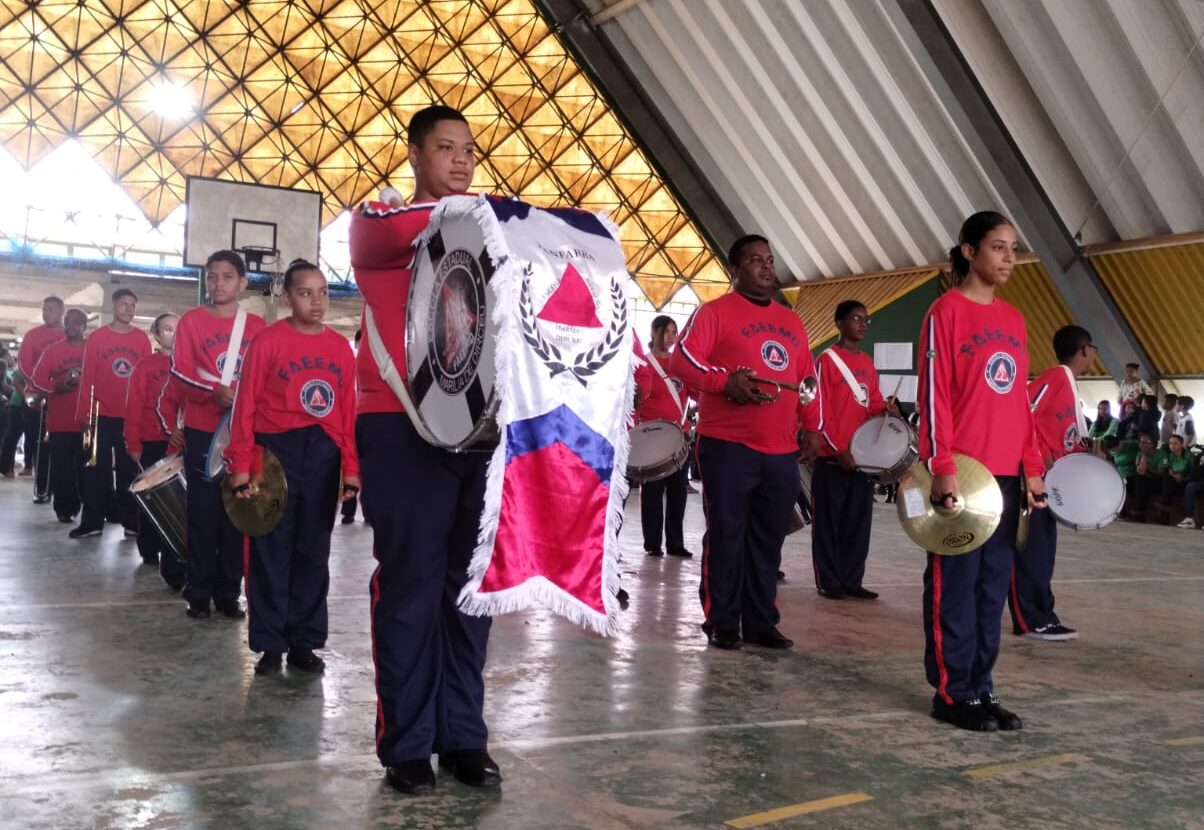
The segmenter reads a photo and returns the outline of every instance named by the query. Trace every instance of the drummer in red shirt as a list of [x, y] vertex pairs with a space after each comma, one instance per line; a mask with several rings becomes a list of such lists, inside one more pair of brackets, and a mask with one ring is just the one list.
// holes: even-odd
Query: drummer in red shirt
[[[688, 394], [681, 380], [668, 374], [670, 351], [677, 339], [677, 325], [668, 315], [659, 315], [651, 323], [651, 348], [643, 364], [636, 369], [634, 376], [639, 398], [636, 416], [637, 423], [659, 420], [669, 421], [684, 430], [688, 405]], [[686, 464], [667, 477], [641, 484], [641, 521], [645, 552], [650, 556], [663, 556], [666, 549], [671, 556], [687, 558], [694, 554], [685, 547], [683, 526], [687, 495]], [[662, 532], [666, 543], [665, 548], [661, 546]]]
[[853, 435], [863, 424], [886, 410], [872, 358], [857, 346], [866, 335], [869, 319], [865, 305], [851, 299], [838, 304], [834, 317], [840, 334], [839, 341], [816, 358], [816, 370], [821, 392], [822, 441], [812, 476], [812, 556], [818, 595], [831, 599], [853, 598], [876, 599], [878, 594], [862, 586], [869, 546], [873, 511], [874, 480], [857, 469], [849, 446]]
[[63, 317], [65, 339], [52, 343], [43, 350], [33, 370], [31, 382], [47, 398], [45, 427], [49, 435], [50, 490], [52, 494], [52, 505], [60, 523], [68, 524], [73, 521], [81, 506], [80, 477], [84, 460], [82, 450], [82, 433], [75, 417], [78, 402], [85, 347], [86, 313], [79, 309], [69, 309]]
[[804, 458], [813, 458], [819, 445], [820, 411], [814, 402], [803, 407], [797, 393], [753, 381], [753, 377], [795, 384], [815, 375], [805, 326], [797, 316], [772, 300], [777, 284], [772, 251], [765, 237], [750, 234], [734, 242], [728, 256], [735, 291], [697, 308], [670, 359], [670, 372], [699, 392], [698, 460], [702, 476], [706, 523], [700, 589], [705, 619], [702, 628], [712, 646], [727, 650], [740, 648], [742, 641], [773, 649], [790, 649], [794, 642], [778, 631], [777, 578], [783, 544], [801, 486], [797, 457], [800, 420], [807, 431]]
[[[124, 430], [127, 454], [140, 469], [145, 470], [164, 458], [169, 450], [169, 435], [159, 417], [159, 402], [167, 387], [170, 375], [170, 360], [179, 317], [172, 313], [158, 315], [152, 323], [150, 330], [159, 347], [158, 351], [144, 358], [135, 366], [129, 382]], [[139, 515], [137, 544], [144, 563], [157, 567], [167, 584], [174, 590], [181, 590], [184, 580], [184, 565], [170, 549], [166, 548], [154, 524], [144, 516]], [[178, 452], [179, 445], [170, 448]]]
[[[1075, 379], [1091, 368], [1097, 352], [1090, 333], [1076, 324], [1060, 328], [1054, 335], [1053, 348], [1059, 363], [1046, 370], [1028, 385], [1038, 443], [1047, 470], [1059, 459], [1068, 454], [1083, 451], [1087, 430]], [[1013, 623], [1013, 633], [1037, 640], [1058, 641], [1077, 639], [1078, 632], [1062, 624], [1054, 610], [1055, 600], [1051, 585], [1056, 553], [1057, 521], [1050, 510], [1036, 510], [1030, 515], [1027, 543], [1023, 549], [1018, 549], [1014, 562], [1008, 601]]]
[[[185, 614], [197, 620], [210, 617], [210, 603], [228, 619], [246, 616], [238, 602], [243, 574], [245, 537], [232, 525], [221, 503], [221, 483], [206, 476], [208, 449], [223, 417], [233, 402], [240, 364], [250, 341], [266, 326], [261, 316], [245, 312], [241, 334], [238, 330], [240, 296], [247, 286], [246, 265], [235, 251], [223, 250], [209, 255], [205, 270], [205, 284], [210, 304], [188, 310], [178, 321], [170, 371], [182, 398], [185, 470], [187, 486], [187, 577], [182, 596], [189, 603]], [[176, 424], [176, 407], [160, 405], [160, 415], [169, 430]], [[234, 360], [234, 368], [226, 372], [230, 360]]]
[[293, 313], [263, 330], [247, 350], [231, 421], [231, 439], [225, 454], [229, 462], [230, 485], [236, 497], [248, 499], [258, 446], [270, 450], [282, 464], [289, 492], [282, 519], [269, 534], [252, 538], [246, 577], [249, 646], [262, 655], [254, 671], [258, 674], [280, 673], [285, 651], [289, 667], [316, 674], [323, 671], [326, 663], [313, 652], [324, 647], [327, 635], [330, 540], [338, 501], [358, 495], [360, 484], [354, 440], [355, 408], [354, 355], [346, 339], [322, 323], [329, 305], [327, 281], [318, 267], [304, 260], [294, 260], [284, 273], [284, 295]]
[[[65, 339], [63, 322], [64, 304], [61, 298], [51, 295], [43, 299], [42, 306], [42, 324], [31, 329], [22, 337], [18, 357], [18, 366], [25, 378], [32, 379], [35, 366], [47, 347]], [[41, 504], [50, 501], [49, 486], [49, 448], [41, 449], [41, 442], [45, 430], [46, 404], [40, 395], [33, 406], [23, 408], [26, 421], [24, 426], [27, 469], [29, 458], [34, 457], [36, 469], [34, 495], [34, 503]]]
[[123, 287], [112, 293], [113, 321], [92, 333], [87, 340], [76, 420], [82, 429], [88, 429], [92, 419], [88, 410], [93, 398], [99, 406], [94, 451], [97, 461], [94, 467], [85, 467], [82, 478], [83, 510], [79, 526], [69, 532], [69, 537], [76, 539], [100, 535], [107, 520], [119, 520], [125, 529], [127, 538], [137, 534], [137, 506], [129, 489], [137, 470], [127, 454], [124, 441], [124, 419], [128, 383], [135, 364], [151, 353], [151, 343], [146, 333], [132, 325], [139, 297], [131, 290]]

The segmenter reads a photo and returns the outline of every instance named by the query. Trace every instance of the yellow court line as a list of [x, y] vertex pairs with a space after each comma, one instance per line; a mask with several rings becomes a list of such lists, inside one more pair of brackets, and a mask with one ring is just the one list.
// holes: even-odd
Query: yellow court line
[[973, 768], [965, 771], [966, 776], [973, 778], [983, 778], [1014, 770], [1039, 768], [1087, 760], [1083, 755], [1069, 753], [1042, 757], [1010, 763]]
[[1204, 736], [1198, 736], [1194, 737], [1187, 737], [1167, 740], [1163, 743], [1170, 746], [1190, 746], [1204, 744]]
[[841, 795], [814, 800], [728, 820], [725, 825], [736, 828], [747, 828], [756, 827], [801, 815], [818, 812], [873, 800], [873, 797], [863, 793], [849, 793]]

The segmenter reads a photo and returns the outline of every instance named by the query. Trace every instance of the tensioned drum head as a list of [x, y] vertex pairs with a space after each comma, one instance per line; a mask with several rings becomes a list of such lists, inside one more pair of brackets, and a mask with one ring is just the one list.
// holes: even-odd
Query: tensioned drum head
[[485, 247], [483, 231], [474, 217], [466, 215], [446, 218], [416, 256], [407, 308], [406, 383], [419, 417], [436, 440], [446, 447], [459, 448], [469, 442], [490, 407], [494, 381], [493, 351], [496, 327], [490, 318], [488, 284], [494, 269]]
[[670, 422], [661, 420], [655, 420], [637, 425], [631, 430], [628, 467], [639, 469], [650, 467], [662, 463], [675, 457], [685, 443], [684, 432]]
[[230, 418], [231, 410], [226, 410], [211, 440], [205, 460], [206, 476], [211, 480], [218, 478], [224, 472], [226, 464], [223, 455], [230, 442]]
[[904, 458], [911, 443], [910, 430], [905, 422], [895, 416], [877, 416], [865, 422], [854, 433], [850, 441], [850, 452], [857, 466], [866, 468], [889, 469]]
[[1056, 461], [1045, 476], [1045, 484], [1048, 497], [1048, 507], [1060, 523], [1075, 529], [1095, 529], [1103, 527], [1112, 522], [1123, 508], [1126, 493], [1124, 480], [1110, 462], [1086, 453], [1073, 453]]
[[131, 492], [141, 492], [152, 489], [179, 474], [183, 468], [183, 458], [179, 455], [174, 455], [163, 459], [148, 468], [134, 480], [130, 487]]

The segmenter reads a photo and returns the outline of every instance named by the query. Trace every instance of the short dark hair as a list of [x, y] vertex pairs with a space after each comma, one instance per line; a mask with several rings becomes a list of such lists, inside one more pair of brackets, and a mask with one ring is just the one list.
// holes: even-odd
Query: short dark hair
[[246, 264], [240, 255], [236, 252], [232, 250], [219, 250], [214, 252], [207, 258], [205, 266], [207, 270], [212, 265], [218, 262], [225, 262], [233, 266], [240, 277], [246, 277], [247, 271]]
[[1164, 403], [1168, 403], [1172, 405], [1176, 404], [1179, 398], [1175, 393], [1166, 393], [1164, 396]]
[[48, 303], [55, 304], [61, 307], [64, 306], [64, 301], [59, 297], [55, 295], [49, 295], [42, 300], [43, 305]]
[[747, 234], [737, 239], [730, 247], [728, 253], [728, 262], [730, 267], [738, 266], [742, 258], [744, 248], [750, 244], [759, 243], [769, 244], [767, 239], [761, 235], [753, 234]]
[[292, 285], [296, 274], [302, 271], [311, 270], [315, 270], [321, 273], [321, 269], [316, 265], [302, 258], [298, 258], [291, 261], [285, 271], [283, 277], [283, 286], [286, 290]]
[[1194, 405], [1194, 398], [1190, 396], [1179, 396], [1177, 402], [1178, 404], [1183, 406], [1184, 410], [1191, 410]]
[[850, 316], [855, 309], [859, 308], [866, 309], [864, 304], [855, 300], [845, 300], [838, 304], [835, 310], [834, 319], [837, 323]]
[[111, 296], [111, 301], [114, 303], [126, 297], [132, 297], [137, 303], [138, 299], [137, 294], [130, 288], [123, 287], [114, 291]]
[[443, 105], [433, 105], [420, 110], [410, 119], [407, 129], [407, 143], [420, 147], [438, 122], [447, 120], [456, 121], [467, 124], [467, 119], [459, 110]]
[[967, 244], [976, 249], [988, 233], [1002, 225], [1012, 225], [1011, 221], [1003, 214], [993, 211], [980, 211], [967, 218], [960, 229], [957, 244], [950, 249], [949, 255], [954, 284], [960, 284], [968, 275], [971, 262], [962, 254], [961, 245]]
[[1145, 402], [1149, 405], [1150, 409], [1156, 409], [1158, 404], [1158, 399], [1156, 395], [1151, 394], [1149, 395], [1144, 395], [1143, 398]]
[[1092, 337], [1086, 329], [1077, 325], [1068, 325], [1057, 330], [1054, 335], [1052, 343], [1056, 358], [1061, 362], [1070, 359], [1080, 350], [1091, 343]]
[[1140, 364], [1136, 362], [1125, 363], [1125, 369], [1140, 369]]

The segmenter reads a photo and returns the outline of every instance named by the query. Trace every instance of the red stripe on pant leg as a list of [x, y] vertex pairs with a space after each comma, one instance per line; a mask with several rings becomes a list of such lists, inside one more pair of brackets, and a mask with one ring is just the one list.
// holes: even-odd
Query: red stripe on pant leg
[[1012, 609], [1016, 620], [1022, 632], [1027, 634], [1031, 628], [1023, 618], [1018, 594], [1017, 579], [1017, 572], [1014, 564], [1011, 573], [1010, 587], [1012, 602]]
[[933, 572], [933, 600], [932, 619], [935, 656], [938, 668], [939, 683], [937, 691], [943, 701], [948, 704], [954, 703], [947, 691], [948, 676], [943, 655], [943, 635], [940, 620], [940, 612], [942, 588], [941, 576], [942, 570], [942, 558], [934, 554], [928, 554], [935, 557]]
[[379, 575], [380, 567], [378, 559], [378, 565], [372, 576], [370, 583], [370, 629], [371, 653], [374, 670], [374, 687], [377, 698], [377, 711], [375, 744], [379, 755], [380, 746], [384, 731], [384, 709], [379, 690], [379, 681], [380, 673], [378, 660], [375, 624], [375, 616], [380, 597]]
[[[249, 637], [250, 625], [252, 613], [251, 593], [249, 585], [251, 573], [250, 560], [251, 545], [249, 536], [243, 535], [243, 551], [244, 591], [246, 598], [246, 612], [248, 627], [248, 639]], [[237, 602], [237, 596], [234, 601]]]

